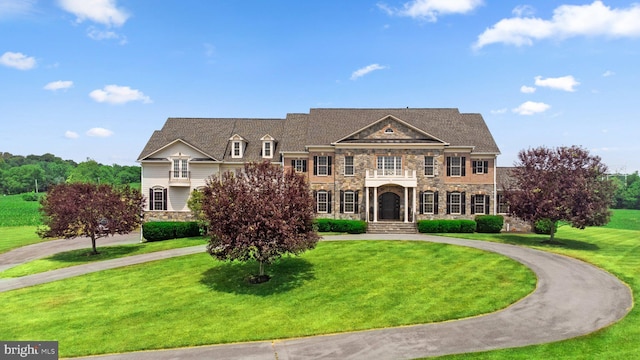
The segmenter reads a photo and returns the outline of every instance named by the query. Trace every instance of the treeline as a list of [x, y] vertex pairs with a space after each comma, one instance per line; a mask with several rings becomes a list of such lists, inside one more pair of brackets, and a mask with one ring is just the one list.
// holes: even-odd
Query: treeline
[[617, 190], [615, 194], [613, 208], [622, 209], [636, 209], [640, 210], [640, 177], [637, 171], [632, 174], [621, 175], [619, 174], [611, 176], [612, 179], [617, 186]]
[[103, 165], [91, 159], [78, 163], [71, 160], [64, 160], [52, 154], [20, 156], [5, 152], [0, 152], [0, 194], [14, 194], [37, 191], [44, 193], [50, 185], [66, 182], [76, 182], [105, 183], [113, 185], [139, 183], [141, 171], [139, 166]]

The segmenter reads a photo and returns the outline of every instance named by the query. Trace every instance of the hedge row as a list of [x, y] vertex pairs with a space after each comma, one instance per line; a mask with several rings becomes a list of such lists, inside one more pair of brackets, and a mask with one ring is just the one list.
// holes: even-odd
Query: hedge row
[[357, 234], [366, 233], [367, 228], [367, 224], [365, 221], [355, 220], [351, 220], [329, 219], [320, 218], [315, 220], [316, 225], [319, 232], [345, 232], [351, 234]]
[[475, 219], [477, 225], [476, 232], [481, 233], [500, 233], [503, 227], [504, 223], [504, 217], [500, 215], [479, 215], [475, 217]]
[[147, 222], [142, 225], [143, 236], [148, 242], [180, 238], [200, 236], [200, 229], [197, 222], [170, 222]]
[[476, 228], [476, 222], [473, 220], [419, 220], [418, 223], [418, 231], [422, 233], [471, 233], [475, 232]]

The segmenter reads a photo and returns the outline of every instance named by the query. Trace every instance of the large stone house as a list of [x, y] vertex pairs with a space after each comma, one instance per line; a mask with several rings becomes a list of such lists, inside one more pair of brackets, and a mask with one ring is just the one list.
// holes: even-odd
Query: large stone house
[[168, 118], [161, 130], [154, 132], [138, 158], [142, 168], [142, 192], [148, 196], [146, 219], [188, 219], [190, 214], [187, 204], [190, 192], [203, 186], [210, 175], [242, 167], [245, 162], [260, 162], [266, 160], [302, 174], [307, 178], [315, 198], [318, 217], [365, 220], [369, 222], [389, 222], [412, 223], [422, 219], [471, 219], [477, 214], [497, 214], [501, 208], [498, 197], [496, 158], [500, 152], [481, 114], [460, 113], [457, 109], [311, 109], [309, 113], [288, 114], [284, 119], [206, 118]]

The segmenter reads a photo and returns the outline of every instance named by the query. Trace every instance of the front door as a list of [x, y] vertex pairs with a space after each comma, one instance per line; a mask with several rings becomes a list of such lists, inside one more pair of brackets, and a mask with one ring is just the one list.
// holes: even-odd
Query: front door
[[400, 197], [394, 193], [388, 192], [380, 195], [378, 200], [379, 206], [379, 220], [400, 220]]

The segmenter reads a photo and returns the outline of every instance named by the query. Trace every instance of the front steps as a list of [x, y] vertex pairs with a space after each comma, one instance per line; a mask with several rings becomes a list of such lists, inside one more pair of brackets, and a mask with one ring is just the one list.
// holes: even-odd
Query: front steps
[[374, 234], [413, 234], [417, 233], [417, 228], [415, 223], [409, 223], [390, 221], [381, 221], [377, 222], [368, 222], [367, 233]]

